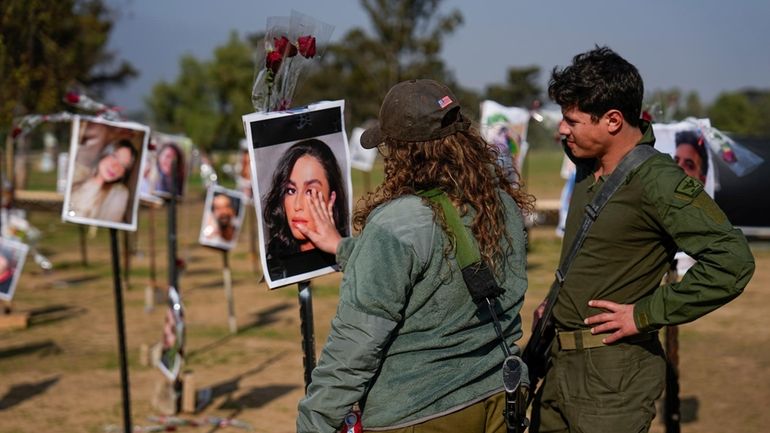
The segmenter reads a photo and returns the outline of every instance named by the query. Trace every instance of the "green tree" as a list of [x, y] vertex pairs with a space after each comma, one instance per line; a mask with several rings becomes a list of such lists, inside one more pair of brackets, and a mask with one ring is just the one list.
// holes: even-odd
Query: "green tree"
[[695, 91], [691, 91], [691, 92], [687, 94], [684, 105], [682, 109], [678, 114], [680, 118], [693, 117], [698, 118], [702, 118], [705, 114], [705, 109], [701, 101], [699, 94]]
[[706, 111], [701, 101], [699, 94], [695, 90], [685, 94], [678, 88], [663, 90], [657, 90], [646, 98], [645, 108], [653, 117], [656, 122], [661, 122], [666, 123], [684, 119], [688, 117], [702, 118], [706, 115]]
[[40, 0], [5, 0], [0, 3], [0, 98], [0, 131], [8, 127], [13, 117], [31, 113], [47, 113], [64, 109], [63, 96], [71, 85], [84, 87], [97, 98], [106, 87], [123, 83], [138, 73], [127, 61], [118, 61], [115, 54], [105, 49], [114, 19], [114, 13], [100, 0], [63, 0], [51, 2]]
[[457, 9], [445, 14], [439, 13], [442, 0], [362, 0], [361, 4], [369, 16], [374, 34], [370, 35], [360, 28], [354, 28], [344, 35], [337, 44], [330, 45], [321, 61], [308, 72], [295, 97], [295, 105], [302, 105], [316, 100], [345, 98], [347, 102], [346, 112], [348, 125], [354, 126], [377, 117], [380, 102], [389, 88], [398, 82], [414, 78], [432, 78], [446, 83], [455, 89], [465, 105], [467, 104], [453, 78], [447, 70], [440, 56], [443, 38], [453, 32], [462, 22], [462, 15]]
[[250, 98], [254, 72], [254, 46], [248, 40], [242, 40], [234, 31], [225, 44], [215, 49], [213, 59], [209, 61], [200, 61], [191, 56], [185, 56], [180, 59], [180, 74], [173, 83], [161, 82], [155, 85], [151, 95], [146, 101], [151, 113], [151, 120], [157, 129], [186, 134], [199, 146], [205, 149], [233, 149], [244, 134], [240, 115], [253, 111]]
[[530, 66], [520, 68], [512, 67], [507, 70], [507, 80], [505, 84], [497, 84], [491, 85], [486, 88], [486, 98], [507, 106], [530, 107], [534, 100], [541, 98], [542, 93], [542, 89], [537, 83], [541, 71], [539, 66]]
[[755, 136], [770, 137], [770, 90], [741, 90], [743, 91], [721, 93], [707, 111], [713, 126], [721, 130], [747, 136]]

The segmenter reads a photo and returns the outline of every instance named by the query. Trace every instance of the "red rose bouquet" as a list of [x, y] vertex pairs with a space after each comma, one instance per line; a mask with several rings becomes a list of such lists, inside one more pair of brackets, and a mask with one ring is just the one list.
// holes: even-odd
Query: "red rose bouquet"
[[284, 110], [289, 108], [299, 76], [303, 68], [323, 51], [333, 30], [332, 26], [318, 21], [308, 16], [292, 11], [291, 17], [268, 17], [267, 29], [264, 42], [265, 50], [264, 62], [258, 62], [259, 71], [252, 90], [252, 103], [257, 111], [269, 111]]

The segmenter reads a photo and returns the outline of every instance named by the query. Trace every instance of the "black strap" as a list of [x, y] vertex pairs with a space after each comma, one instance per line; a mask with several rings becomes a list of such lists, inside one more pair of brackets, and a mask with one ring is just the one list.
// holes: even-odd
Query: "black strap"
[[625, 181], [628, 174], [652, 156], [660, 152], [648, 145], [637, 145], [624, 157], [616, 168], [611, 174], [590, 203], [586, 206], [584, 216], [579, 230], [574, 239], [568, 254], [564, 258], [556, 273], [556, 278], [559, 283], [559, 286], [563, 285], [564, 279], [568, 270], [584, 241], [590, 228], [604, 207], [612, 196]]
[[629, 173], [639, 166], [648, 159], [659, 152], [649, 145], [637, 145], [624, 157], [618, 166], [609, 176], [607, 180], [591, 202], [586, 208], [581, 225], [570, 248], [569, 253], [565, 256], [556, 272], [556, 277], [546, 298], [544, 313], [533, 330], [529, 341], [523, 353], [523, 358], [528, 365], [532, 384], [536, 383], [537, 378], [542, 377], [545, 372], [545, 358], [547, 357], [548, 349], [555, 334], [553, 323], [553, 309], [570, 266], [576, 256], [586, 237], [590, 228], [611, 197], [625, 181]]

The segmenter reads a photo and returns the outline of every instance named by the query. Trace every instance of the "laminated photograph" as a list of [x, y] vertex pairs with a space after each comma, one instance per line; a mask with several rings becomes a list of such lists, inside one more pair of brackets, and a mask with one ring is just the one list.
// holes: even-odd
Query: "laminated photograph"
[[3, 237], [0, 240], [0, 300], [11, 302], [14, 295], [17, 284], [22, 271], [27, 254], [29, 249], [28, 245], [18, 241]]
[[155, 361], [156, 366], [170, 382], [176, 381], [183, 364], [184, 339], [185, 335], [184, 310], [178, 291], [173, 287], [169, 287], [168, 294], [168, 308], [164, 320], [160, 354]]
[[245, 197], [241, 192], [229, 189], [213, 184], [208, 190], [205, 202], [203, 216], [199, 238], [199, 243], [205, 246], [216, 248], [222, 250], [230, 250], [235, 247], [245, 214]]
[[254, 202], [259, 224], [260, 256], [267, 285], [273, 288], [306, 280], [335, 271], [335, 256], [319, 250], [296, 228], [302, 225], [314, 229], [305, 201], [306, 196], [320, 191], [325, 200], [332, 202], [334, 220], [341, 235], [350, 236], [350, 219], [352, 200], [348, 145], [344, 127], [344, 101], [319, 102], [304, 108], [279, 112], [255, 113], [243, 116], [245, 131], [249, 144]]
[[98, 118], [77, 116], [73, 121], [67, 184], [62, 212], [62, 221], [117, 229], [135, 231], [137, 226], [138, 190], [139, 175], [143, 170], [143, 157], [146, 151], [150, 132], [149, 127], [133, 122], [116, 122]]
[[512, 182], [518, 181], [513, 168], [521, 175], [524, 159], [528, 150], [527, 135], [530, 116], [530, 111], [519, 107], [509, 107], [490, 100], [486, 100], [481, 103], [481, 132], [486, 141], [496, 148], [499, 156], [498, 161], [503, 168], [507, 178]]
[[170, 198], [173, 190], [177, 191], [177, 197], [182, 198], [185, 192], [187, 179], [190, 171], [190, 162], [192, 155], [193, 143], [188, 137], [180, 135], [173, 135], [152, 131], [149, 148], [146, 158], [145, 167], [142, 173], [139, 189], [141, 199], [148, 201], [157, 201], [157, 198]]

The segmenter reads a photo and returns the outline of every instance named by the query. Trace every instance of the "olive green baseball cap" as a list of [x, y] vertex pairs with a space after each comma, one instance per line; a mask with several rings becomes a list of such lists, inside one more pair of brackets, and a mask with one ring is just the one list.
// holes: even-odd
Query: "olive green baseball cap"
[[417, 142], [433, 140], [443, 138], [459, 131], [464, 131], [469, 129], [471, 122], [461, 114], [459, 100], [449, 88], [442, 84], [430, 79], [408, 80], [397, 84], [388, 91], [381, 105], [378, 124], [366, 130], [361, 137], [361, 145], [365, 148], [374, 148], [385, 141], [386, 137], [405, 142]]

